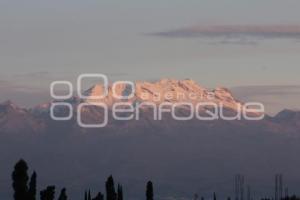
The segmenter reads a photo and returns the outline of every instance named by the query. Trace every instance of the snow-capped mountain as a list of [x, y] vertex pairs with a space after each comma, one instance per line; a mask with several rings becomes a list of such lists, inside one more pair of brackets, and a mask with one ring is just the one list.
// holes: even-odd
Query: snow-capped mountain
[[111, 84], [108, 88], [108, 93], [106, 97], [102, 99], [95, 100], [94, 97], [101, 96], [104, 92], [104, 88], [102, 84], [96, 85], [92, 87], [84, 93], [87, 97], [86, 102], [94, 103], [97, 102], [103, 102], [110, 106], [114, 104], [115, 102], [120, 101], [124, 102], [124, 100], [118, 100], [117, 96], [130, 96], [130, 98], [126, 101], [131, 102], [151, 102], [156, 104], [160, 104], [164, 102], [176, 103], [181, 102], [190, 103], [195, 104], [199, 102], [214, 102], [218, 104], [222, 103], [224, 107], [230, 108], [236, 110], [241, 103], [235, 99], [229, 90], [225, 88], [220, 87], [212, 90], [207, 89], [201, 86], [194, 81], [189, 79], [183, 80], [167, 79], [163, 79], [156, 82], [151, 82], [139, 81], [135, 82], [134, 90], [127, 84], [116, 84], [114, 88]]
[[[161, 120], [157, 121], [153, 119], [153, 112], [147, 103], [159, 106], [165, 103], [173, 105], [178, 104], [179, 113], [186, 117], [189, 112], [185, 106], [179, 103], [188, 103], [194, 106], [200, 102], [213, 103], [218, 106], [223, 106], [224, 112], [230, 116], [234, 116], [238, 109], [243, 109], [244, 104], [236, 99], [228, 89], [221, 87], [210, 89], [204, 88], [194, 81], [189, 79], [183, 80], [163, 79], [156, 82], [136, 81], [133, 87], [125, 83], [108, 86], [107, 95], [103, 98], [98, 98], [106, 93], [103, 84], [98, 84], [83, 92], [85, 98], [80, 98], [76, 96], [62, 101], [71, 105], [73, 117], [68, 122], [55, 121], [50, 118], [50, 112], [51, 102], [42, 104], [30, 109], [26, 109], [20, 108], [11, 102], [5, 102], [0, 105], [0, 132], [32, 132], [36, 133], [43, 132], [48, 132], [59, 124], [63, 124], [65, 129], [69, 127], [69, 132], [94, 132], [94, 129], [87, 130], [79, 126], [76, 119], [78, 113], [77, 109], [80, 103], [86, 103], [90, 105], [80, 110], [82, 120], [86, 123], [96, 123], [103, 120], [103, 110], [94, 105], [98, 103], [105, 103], [110, 110], [117, 103], [127, 103], [135, 107], [140, 105], [141, 118], [137, 120], [118, 121], [112, 118], [111, 113], [109, 113], [109, 121], [105, 129], [117, 129], [130, 132], [131, 128], [153, 127], [171, 130], [179, 126], [202, 127], [216, 127], [233, 126], [256, 127], [269, 131], [276, 132], [277, 130], [296, 133], [300, 130], [299, 121], [299, 112], [293, 111], [283, 111], [274, 117], [267, 116], [262, 120], [254, 122], [249, 122], [245, 120], [237, 120], [226, 122], [223, 120], [217, 120], [206, 122], [193, 119], [188, 121], [183, 122], [174, 120], [169, 114]], [[61, 116], [65, 116], [69, 114], [69, 109], [64, 106], [55, 108], [55, 113]], [[211, 105], [205, 105], [195, 112], [205, 112], [212, 109]], [[129, 98], [121, 100], [120, 96], [124, 97], [128, 96]], [[261, 115], [264, 113], [250, 113], [254, 115]], [[52, 101], [57, 103], [57, 100]]]

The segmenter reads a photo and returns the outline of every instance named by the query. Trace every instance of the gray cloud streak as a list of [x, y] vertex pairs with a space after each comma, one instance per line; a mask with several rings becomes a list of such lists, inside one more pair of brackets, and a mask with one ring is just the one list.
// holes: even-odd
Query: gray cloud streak
[[149, 35], [170, 38], [208, 38], [212, 39], [217, 38], [217, 39], [222, 38], [228, 40], [233, 40], [237, 39], [243, 43], [247, 42], [249, 38], [256, 39], [300, 39], [300, 25], [240, 25], [222, 25], [218, 26], [197, 26], [182, 28], [166, 31], [157, 32], [146, 34]]

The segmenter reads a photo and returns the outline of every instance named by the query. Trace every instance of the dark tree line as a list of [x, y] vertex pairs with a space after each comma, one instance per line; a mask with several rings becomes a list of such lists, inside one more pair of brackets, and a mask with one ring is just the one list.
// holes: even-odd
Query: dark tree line
[[[12, 175], [12, 179], [13, 183], [12, 185], [14, 192], [14, 200], [37, 200], [37, 173], [33, 172], [29, 180], [28, 172], [28, 168], [27, 163], [23, 160], [21, 160], [16, 163]], [[123, 200], [123, 188], [121, 184], [117, 184], [117, 188], [115, 188], [115, 184], [112, 175], [108, 177], [108, 178], [105, 184], [106, 196], [106, 200]], [[46, 188], [40, 191], [40, 200], [55, 200], [55, 186], [47, 186]], [[104, 200], [104, 195], [100, 192], [93, 198], [90, 190], [86, 190], [84, 194], [84, 200]], [[153, 185], [151, 181], [147, 182], [146, 195], [146, 200], [153, 200]], [[60, 194], [56, 200], [68, 200], [67, 194], [66, 192], [66, 188], [63, 188], [60, 192]]]
[[[32, 174], [29, 181], [28, 170], [28, 168], [27, 163], [23, 160], [19, 160], [21, 161], [17, 162], [14, 168], [12, 175], [13, 184], [12, 184], [14, 192], [14, 199], [17, 200], [36, 200], [37, 188], [37, 175], [35, 171]], [[55, 196], [55, 186], [48, 186], [47, 188], [41, 191], [40, 192], [40, 200], [54, 200]], [[63, 188], [59, 196], [58, 200], [67, 200], [66, 190], [67, 189]]]
[[[27, 164], [24, 160], [20, 160], [15, 164], [14, 169], [12, 175], [12, 181], [13, 181], [12, 185], [14, 193], [14, 200], [38, 200], [36, 196], [37, 196], [37, 173], [34, 171], [29, 178], [28, 172], [28, 168]], [[93, 197], [91, 194], [90, 188], [84, 192], [84, 200], [123, 200], [123, 188], [121, 184], [117, 184], [117, 187], [115, 187], [115, 183], [112, 175], [106, 179], [105, 185], [106, 199], [100, 191]], [[39, 196], [40, 196], [39, 200], [55, 200], [55, 190], [56, 190], [55, 186], [48, 186], [39, 192]], [[146, 190], [145, 194], [146, 200], [154, 200], [153, 182], [149, 181], [146, 186]], [[61, 189], [61, 190], [57, 200], [68, 200], [66, 188]], [[294, 195], [293, 196], [285, 195], [287, 196], [280, 199], [281, 200], [300, 200], [300, 198]], [[211, 199], [217, 200], [217, 196], [215, 192], [214, 192]], [[193, 200], [199, 200], [198, 194], [195, 194]], [[274, 198], [263, 198], [260, 200], [274, 200]], [[200, 197], [201, 200], [205, 200], [204, 197]], [[231, 198], [227, 196], [227, 200], [231, 200]]]

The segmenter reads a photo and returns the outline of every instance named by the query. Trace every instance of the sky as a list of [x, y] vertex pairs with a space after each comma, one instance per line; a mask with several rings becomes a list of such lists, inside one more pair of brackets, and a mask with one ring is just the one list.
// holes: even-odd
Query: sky
[[[300, 21], [300, 0], [224, 0], [220, 1], [212, 0], [129, 0], [125, 1], [119, 0], [54, 0], [50, 1], [40, 0], [0, 0], [0, 101], [9, 98], [27, 106], [41, 102], [48, 98], [48, 89], [51, 82], [57, 80], [68, 80], [74, 82], [80, 73], [103, 73], [108, 75], [111, 80], [157, 80], [161, 78], [194, 79], [201, 85], [211, 88], [219, 86], [234, 88], [240, 88], [234, 91], [242, 91], [241, 87], [247, 88], [256, 86], [256, 90], [251, 89], [251, 94], [262, 99], [261, 87], [267, 90], [266, 86], [285, 91], [286, 98], [280, 98], [280, 105], [276, 110], [283, 107], [297, 108], [300, 96], [293, 88], [300, 89]], [[244, 97], [240, 92], [236, 95]]]

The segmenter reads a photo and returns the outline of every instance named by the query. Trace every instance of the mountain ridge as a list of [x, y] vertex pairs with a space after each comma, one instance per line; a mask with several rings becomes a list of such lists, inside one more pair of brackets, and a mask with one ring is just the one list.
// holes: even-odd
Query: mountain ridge
[[[160, 121], [152, 119], [147, 110], [140, 120], [119, 121], [109, 118], [109, 124], [102, 128], [83, 128], [78, 125], [76, 119], [78, 104], [87, 102], [75, 96], [62, 102], [71, 104], [74, 109], [74, 117], [67, 121], [56, 121], [51, 119], [49, 110], [52, 102], [60, 102], [55, 100], [38, 105], [32, 108], [21, 108], [10, 101], [0, 104], [0, 162], [3, 163], [0, 167], [4, 183], [10, 181], [9, 170], [12, 163], [21, 156], [32, 161], [33, 165], [40, 172], [47, 175], [40, 179], [41, 184], [52, 182], [65, 184], [74, 200], [82, 194], [82, 188], [90, 188], [92, 184], [99, 189], [99, 178], [112, 174], [131, 188], [125, 190], [129, 200], [138, 200], [144, 197], [135, 191], [142, 191], [145, 182], [144, 178], [153, 180], [161, 197], [156, 198], [161, 200], [171, 196], [177, 199], [181, 196], [188, 197], [196, 192], [209, 198], [215, 188], [220, 188], [218, 195], [227, 195], [232, 193], [233, 174], [240, 173], [244, 174], [252, 185], [256, 185], [255, 194], [260, 195], [267, 191], [274, 192], [266, 186], [275, 173], [284, 172], [286, 182], [290, 185], [291, 191], [296, 191], [300, 183], [292, 181], [299, 177], [300, 126], [300, 112], [285, 110], [273, 117], [266, 115], [264, 119], [259, 121], [238, 120], [230, 121], [223, 120], [201, 121], [194, 119], [187, 121], [177, 121], [167, 116]], [[102, 111], [92, 106], [84, 109], [84, 120], [91, 122], [102, 120]], [[214, 91], [219, 98], [217, 102], [227, 101], [231, 103], [240, 102], [230, 97], [230, 92], [220, 88]], [[170, 91], [178, 86], [179, 82], [165, 81]], [[0, 193], [9, 195], [6, 183], [0, 189]], [[183, 84], [179, 88], [185, 88], [184, 91], [193, 90], [192, 84], [187, 86]], [[68, 112], [66, 108], [60, 108], [58, 113], [64, 115]], [[146, 86], [146, 91], [154, 86], [150, 84]], [[196, 87], [199, 92], [206, 89]]]
[[[109, 84], [107, 97], [100, 99], [91, 98], [94, 96], [98, 96], [102, 94], [104, 89], [102, 84], [95, 84], [83, 93], [88, 97], [85, 99], [81, 99], [77, 96], [61, 101], [72, 105], [74, 116], [78, 114], [76, 109], [80, 103], [86, 103], [92, 105], [101, 102], [109, 106], [109, 109], [117, 102], [130, 104], [148, 102], [158, 105], [166, 102], [171, 104], [185, 102], [190, 103], [194, 105], [199, 102], [206, 102], [215, 103], [219, 106], [221, 103], [224, 107], [226, 112], [231, 114], [237, 112], [237, 106], [245, 104], [237, 100], [228, 88], [220, 87], [210, 90], [201, 86], [196, 82], [190, 79], [181, 80], [169, 79], [163, 79], [155, 82], [139, 81], [135, 82], [135, 91], [131, 99], [119, 99], [114, 97], [112, 89], [115, 89], [115, 95], [127, 95], [131, 93], [130, 88], [125, 84], [118, 84], [114, 87]], [[0, 132], [18, 132], [26, 130], [28, 132], [49, 132], [47, 130], [59, 123], [54, 121], [50, 118], [50, 108], [52, 102], [61, 102], [53, 99], [51, 102], [40, 104], [32, 108], [21, 108], [11, 101], [7, 101], [0, 104]], [[271, 129], [274, 133], [278, 130], [298, 133], [300, 129], [300, 112], [283, 110], [273, 117], [266, 115], [263, 120], [256, 122], [250, 122], [243, 120], [236, 120], [226, 123], [232, 126], [252, 126], [263, 127], [269, 131]], [[110, 118], [110, 123], [107, 128], [115, 128], [119, 126], [123, 130], [127, 128], [149, 126], [162, 128], [165, 126], [171, 129], [176, 127], [182, 123], [175, 121], [169, 117], [162, 121], [156, 121], [152, 119], [147, 109], [142, 110], [147, 112], [140, 121], [130, 121], [126, 123], [114, 120]], [[100, 119], [103, 119], [103, 113], [94, 107], [91, 107], [83, 109], [84, 119], [88, 122], [95, 122]], [[190, 126], [209, 126], [212, 124], [215, 126], [225, 126], [223, 120], [216, 120], [206, 123], [193, 120], [187, 123]], [[89, 132], [93, 130], [83, 130], [77, 123], [76, 119], [71, 119], [68, 124], [72, 127], [71, 131], [79, 131]], [[57, 112], [64, 116], [68, 111], [64, 108], [59, 108]], [[210, 109], [210, 107], [204, 107], [202, 112]], [[180, 110], [181, 113], [186, 114], [185, 110]]]

